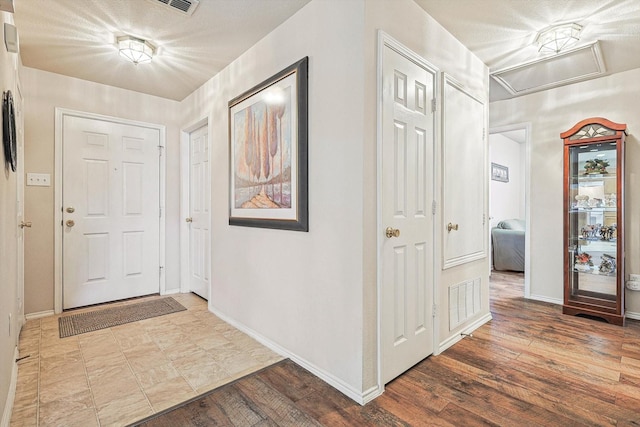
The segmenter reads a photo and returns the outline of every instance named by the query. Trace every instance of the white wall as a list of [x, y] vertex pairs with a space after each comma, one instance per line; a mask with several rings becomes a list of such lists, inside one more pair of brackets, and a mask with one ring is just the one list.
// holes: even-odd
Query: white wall
[[[18, 231], [16, 202], [17, 198], [16, 173], [7, 171], [4, 166], [4, 151], [0, 147], [0, 224], [0, 422], [8, 422], [11, 409], [7, 406], [13, 401], [10, 392], [13, 371], [16, 365], [14, 360], [20, 321], [23, 316], [18, 310], [17, 251], [18, 245], [17, 241]], [[17, 102], [17, 84], [18, 54], [6, 52], [4, 41], [4, 31], [0, 30], [0, 92], [11, 90], [15, 102]], [[13, 24], [13, 16], [6, 12], [0, 12], [0, 29], [6, 23]], [[10, 314], [12, 318], [12, 324], [10, 328], [9, 321]]]
[[[563, 294], [563, 219], [562, 215], [563, 197], [563, 144], [559, 135], [583, 119], [591, 117], [604, 117], [615, 122], [627, 124], [629, 134], [626, 145], [626, 213], [625, 225], [626, 273], [640, 273], [640, 146], [637, 134], [640, 127], [640, 106], [637, 101], [637, 95], [640, 91], [640, 68], [610, 76], [512, 99], [492, 103], [490, 107], [490, 123], [492, 127], [528, 122], [532, 122], [531, 147], [531, 172], [530, 189], [531, 265], [530, 276], [532, 297], [562, 302]], [[640, 292], [626, 291], [628, 312], [640, 316]]]
[[[205, 117], [209, 118], [209, 136], [211, 147], [212, 242], [211, 253], [212, 286], [209, 306], [215, 311], [250, 329], [343, 384], [345, 389], [358, 396], [362, 389], [362, 309], [362, 252], [363, 238], [362, 219], [363, 82], [363, 0], [340, 2], [319, 0], [311, 2], [182, 102], [182, 123], [184, 127]], [[228, 225], [229, 142], [228, 135], [228, 101], [305, 56], [309, 56], [309, 233], [233, 226]]]
[[492, 218], [490, 222], [490, 227], [494, 227], [499, 222], [506, 219], [516, 218], [525, 219], [525, 210], [524, 206], [525, 200], [524, 153], [524, 143], [519, 143], [501, 134], [490, 134], [489, 141], [491, 162], [508, 167], [509, 173], [509, 182], [505, 182], [490, 180], [490, 215]]
[[[21, 74], [25, 97], [25, 172], [49, 173], [54, 183], [54, 114], [57, 107], [158, 124], [166, 125], [166, 264], [165, 269], [167, 290], [179, 288], [179, 246], [171, 243], [179, 241], [179, 133], [177, 114], [179, 103], [161, 98], [25, 67]], [[54, 310], [54, 185], [50, 187], [25, 187], [25, 219], [34, 223], [25, 238], [25, 310], [27, 314]]]

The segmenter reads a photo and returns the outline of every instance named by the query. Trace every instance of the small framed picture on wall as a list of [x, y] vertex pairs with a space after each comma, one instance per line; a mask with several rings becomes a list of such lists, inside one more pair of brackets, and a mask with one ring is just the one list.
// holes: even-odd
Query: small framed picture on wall
[[495, 163], [491, 163], [491, 179], [496, 181], [503, 182], [509, 182], [509, 171], [508, 167]]

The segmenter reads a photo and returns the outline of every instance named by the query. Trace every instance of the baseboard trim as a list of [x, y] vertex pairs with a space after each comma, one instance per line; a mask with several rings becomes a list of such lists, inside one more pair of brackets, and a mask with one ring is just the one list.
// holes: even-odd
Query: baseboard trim
[[564, 301], [561, 299], [552, 298], [540, 295], [530, 295], [528, 299], [533, 300], [550, 303], [552, 304], [559, 305], [563, 305]]
[[51, 316], [55, 315], [54, 310], [48, 310], [44, 311], [31, 313], [25, 315], [25, 318], [27, 321], [30, 320], [42, 318]]
[[458, 342], [466, 335], [470, 335], [474, 331], [486, 323], [492, 320], [492, 316], [490, 312], [489, 312], [479, 318], [454, 335], [448, 338], [440, 344], [437, 352], [434, 352], [434, 356], [440, 354]]
[[373, 400], [383, 394], [384, 390], [384, 387], [380, 387], [376, 385], [365, 391], [362, 395], [363, 398], [362, 403], [358, 402], [362, 405], [365, 405]]
[[180, 288], [176, 289], [165, 290], [162, 294], [163, 295], [170, 295], [182, 293]]
[[0, 427], [9, 427], [16, 391], [18, 372], [18, 367], [16, 361], [19, 356], [18, 349], [16, 346], [14, 350], [14, 355], [12, 363], [12, 367], [11, 380], [9, 389], [3, 412], [2, 420], [0, 422]]
[[209, 307], [210, 311], [218, 317], [227, 323], [250, 336], [268, 348], [284, 357], [288, 358], [324, 381], [345, 395], [361, 405], [363, 405], [381, 394], [376, 386], [364, 392], [360, 392], [342, 380], [329, 373], [303, 358], [293, 353], [243, 324], [231, 318], [212, 307]]
[[636, 320], [640, 320], [640, 313], [632, 312], [628, 312], [628, 310], [625, 314], [626, 318]]

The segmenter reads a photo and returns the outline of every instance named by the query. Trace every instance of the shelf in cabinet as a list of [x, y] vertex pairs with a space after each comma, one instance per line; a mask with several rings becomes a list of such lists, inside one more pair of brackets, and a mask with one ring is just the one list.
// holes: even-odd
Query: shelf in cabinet
[[572, 207], [569, 211], [570, 213], [587, 212], [616, 212], [618, 208], [614, 207]]
[[573, 271], [580, 274], [595, 276], [606, 277], [616, 277], [616, 271], [615, 271], [611, 273], [601, 273], [598, 269], [598, 267], [591, 267], [594, 269], [586, 271], [585, 271], [574, 268]]
[[583, 175], [585, 174], [572, 175], [572, 179], [576, 179], [580, 182], [587, 182], [600, 181], [603, 179], [615, 179], [617, 175], [615, 171], [611, 173], [603, 174], [595, 174]]

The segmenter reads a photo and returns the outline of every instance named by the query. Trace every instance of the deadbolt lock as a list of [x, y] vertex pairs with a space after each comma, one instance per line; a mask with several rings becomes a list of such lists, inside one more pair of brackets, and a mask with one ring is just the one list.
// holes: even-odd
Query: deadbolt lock
[[73, 213], [75, 212], [75, 208], [71, 206], [69, 207], [67, 207], [66, 210], [67, 213]]

